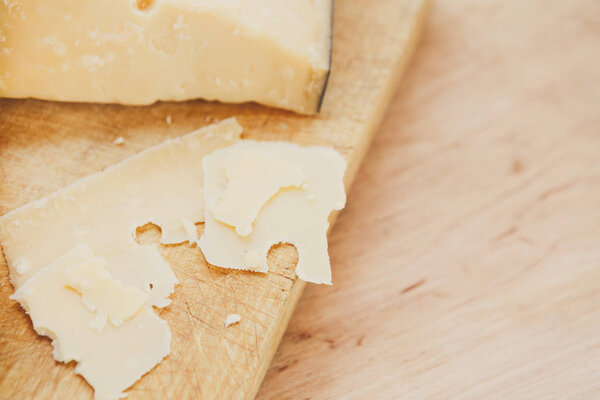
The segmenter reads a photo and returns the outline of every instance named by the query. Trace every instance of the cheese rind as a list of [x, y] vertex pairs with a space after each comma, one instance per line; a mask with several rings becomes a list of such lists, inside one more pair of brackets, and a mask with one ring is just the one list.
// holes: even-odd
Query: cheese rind
[[[297, 249], [299, 256], [296, 272], [301, 279], [317, 283], [331, 284], [331, 272], [327, 247], [328, 218], [331, 211], [343, 208], [346, 199], [343, 181], [346, 164], [342, 156], [333, 149], [321, 147], [301, 147], [292, 143], [243, 141], [227, 148], [218, 150], [205, 157], [202, 163], [205, 181], [205, 231], [198, 243], [209, 263], [222, 267], [267, 272], [267, 253], [273, 245], [281, 242], [293, 244]], [[256, 198], [264, 200], [250, 234], [246, 236], [239, 235], [235, 228], [219, 219], [219, 214], [215, 214], [212, 205], [219, 204], [223, 193], [227, 192], [230, 184], [240, 185], [235, 191], [237, 203], [232, 202], [228, 208], [234, 209], [236, 203], [248, 218], [255, 216], [242, 205], [246, 198]], [[248, 151], [258, 153], [271, 160], [270, 168], [285, 170], [291, 165], [301, 168], [305, 179], [300, 187], [279, 188], [275, 195], [271, 190], [279, 185], [264, 182], [270, 179], [276, 182], [277, 174], [265, 174], [260, 163], [246, 162], [252, 159], [242, 156]], [[235, 165], [236, 170], [244, 176], [244, 180], [228, 179], [227, 165]], [[230, 171], [229, 178], [236, 175]]]
[[36, 97], [50, 100], [147, 104], [160, 100], [185, 100], [195, 98], [237, 103], [251, 101], [308, 114], [318, 111], [329, 73], [333, 0], [295, 0], [280, 2], [265, 0], [201, 0], [149, 1], [150, 6], [141, 10], [135, 7], [136, 2], [124, 0], [90, 1], [66, 0], [45, 0], [43, 5], [30, 1], [0, 3], [0, 97]]
[[[81, 278], [86, 266], [103, 264], [104, 260], [99, 263], [89, 246], [79, 245], [58, 258], [41, 270], [18, 289], [11, 297], [19, 302], [30, 315], [34, 328], [40, 334], [52, 338], [53, 355], [56, 360], [62, 362], [77, 361], [77, 365], [75, 371], [86, 379], [94, 389], [96, 400], [114, 400], [124, 396], [124, 391], [165, 357], [170, 351], [171, 334], [168, 325], [153, 312], [151, 306], [144, 304], [117, 327], [107, 323], [102, 330], [90, 329], [97, 321], [97, 313], [92, 312], [83, 302], [80, 294], [69, 288], [75, 275]], [[89, 287], [102, 287], [105, 283], [100, 275], [86, 274]], [[119, 295], [116, 300], [123, 299], [123, 304], [127, 304], [127, 300]], [[112, 278], [104, 276], [110, 282]]]

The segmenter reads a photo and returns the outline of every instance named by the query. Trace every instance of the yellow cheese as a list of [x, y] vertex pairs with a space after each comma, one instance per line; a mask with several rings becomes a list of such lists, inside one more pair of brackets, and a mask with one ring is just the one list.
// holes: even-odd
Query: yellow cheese
[[170, 268], [153, 246], [139, 246], [135, 240], [136, 228], [151, 221], [162, 228], [161, 243], [169, 244], [189, 241], [189, 225], [187, 231], [182, 221], [199, 222], [204, 221], [203, 182], [201, 162], [204, 155], [216, 149], [233, 144], [240, 136], [242, 129], [233, 118], [222, 122], [152, 148], [103, 171], [83, 179], [42, 199], [0, 216], [0, 238], [10, 270], [11, 281], [16, 289], [42, 268], [78, 244], [86, 243], [100, 256], [107, 260], [107, 268], [114, 277], [126, 285], [146, 289], [152, 284], [147, 304], [162, 307], [169, 303], [168, 297], [177, 281]]
[[[114, 280], [102, 266], [103, 258], [99, 264], [89, 246], [79, 245], [58, 258], [41, 270], [18, 289], [11, 297], [19, 301], [31, 317], [35, 330], [42, 335], [49, 336], [52, 340], [54, 359], [62, 362], [77, 361], [75, 372], [83, 376], [95, 390], [95, 398], [99, 400], [111, 400], [123, 397], [125, 390], [163, 359], [170, 351], [171, 334], [168, 325], [153, 312], [151, 306], [123, 295], [123, 291], [112, 291], [113, 299], [107, 299], [98, 291], [112, 285], [127, 290], [120, 282]], [[80, 281], [86, 288], [83, 295], [88, 297], [88, 301], [107, 312], [111, 320], [116, 316], [121, 320], [118, 328], [109, 322], [101, 331], [93, 328], [98, 316], [85, 305], [80, 294], [68, 287], [73, 284], [73, 279]], [[129, 312], [118, 312], [106, 301], [120, 302]]]
[[[216, 204], [207, 204], [206, 206], [213, 214], [217, 220], [233, 226], [238, 234], [245, 236], [251, 233], [253, 223], [263, 205], [282, 188], [300, 187], [304, 182], [305, 177], [300, 166], [292, 165], [277, 155], [255, 149], [231, 149], [230, 153], [225, 164], [225, 177], [228, 183], [223, 193]], [[253, 186], [252, 190], [247, 190], [250, 182]], [[210, 196], [209, 200], [215, 200], [215, 197]]]
[[[9, 267], [10, 278], [16, 290], [12, 298], [18, 300], [29, 314], [37, 332], [52, 338], [53, 354], [57, 361], [77, 361], [76, 371], [94, 387], [96, 399], [115, 399], [169, 353], [171, 335], [167, 324], [153, 312], [152, 307], [168, 306], [177, 278], [155, 247], [138, 245], [135, 240], [136, 229], [150, 221], [161, 227], [161, 243], [197, 242], [196, 222], [205, 221], [205, 234], [199, 241], [207, 260], [218, 266], [267, 272], [266, 255], [273, 243], [286, 242], [295, 245], [300, 256], [296, 271], [301, 279], [318, 283], [332, 283], [326, 236], [330, 211], [341, 209], [346, 201], [343, 180], [346, 164], [340, 154], [330, 148], [302, 147], [288, 143], [239, 141], [242, 129], [234, 119], [229, 119], [174, 140], [168, 141], [48, 196], [0, 217], [0, 238]], [[226, 326], [240, 321], [240, 315], [232, 314], [226, 318]]]
[[[331, 284], [331, 272], [327, 250], [328, 217], [331, 211], [342, 209], [346, 201], [343, 180], [346, 164], [341, 155], [332, 149], [320, 147], [302, 147], [288, 143], [243, 141], [224, 149], [217, 150], [204, 158], [202, 163], [205, 188], [205, 230], [199, 244], [208, 262], [216, 266], [267, 272], [267, 254], [272, 245], [282, 242], [294, 244], [300, 257], [295, 271], [301, 279], [317, 283]], [[236, 226], [241, 228], [242, 236], [236, 230]], [[245, 203], [250, 198], [250, 207]]]
[[262, 0], [116, 0], [94, 1], [68, 0], [12, 0], [0, 2], [0, 97], [35, 97], [50, 100], [147, 104], [160, 100], [183, 100], [197, 98], [237, 103], [251, 101], [308, 114], [317, 112], [325, 89], [330, 63], [332, 0], [296, 0], [284, 1]]
[[153, 313], [152, 306], [163, 307], [168, 305], [177, 280], [173, 272], [154, 246], [143, 246], [135, 243], [136, 228], [151, 221], [162, 228], [161, 243], [194, 242], [197, 238], [194, 222], [204, 221], [202, 157], [213, 150], [233, 144], [240, 137], [241, 128], [233, 118], [149, 149], [102, 172], [90, 176], [40, 200], [10, 212], [0, 218], [0, 239], [9, 267], [11, 281], [16, 290], [13, 298], [19, 301], [30, 315], [36, 331], [53, 339], [54, 356], [59, 361], [77, 360], [77, 371], [94, 387], [96, 399], [114, 399], [169, 353], [171, 335], [167, 324]]

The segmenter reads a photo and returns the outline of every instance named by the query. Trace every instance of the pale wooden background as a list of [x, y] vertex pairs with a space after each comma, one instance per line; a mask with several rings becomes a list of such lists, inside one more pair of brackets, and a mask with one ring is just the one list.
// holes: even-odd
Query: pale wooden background
[[[326, 145], [337, 149], [349, 162], [344, 183], [349, 188], [417, 43], [428, 4], [427, 0], [338, 0], [335, 11], [332, 73], [321, 113], [313, 118], [251, 104], [231, 105], [193, 101], [178, 103], [161, 103], [146, 107], [63, 103], [32, 100], [0, 100], [0, 214], [39, 198], [151, 146], [224, 118], [235, 116], [244, 128], [243, 137], [262, 140], [286, 140], [301, 144]], [[160, 247], [160, 251], [182, 283], [176, 288], [171, 305], [158, 312], [169, 324], [173, 337], [170, 355], [128, 391], [128, 399], [253, 399], [305, 285], [294, 277], [296, 253], [291, 246], [278, 246], [269, 254], [270, 272], [266, 275], [207, 266], [199, 248], [186, 245]], [[12, 291], [4, 258], [0, 256], [0, 399], [84, 399], [92, 397], [92, 391], [82, 378], [73, 374], [74, 364], [58, 364], [51, 357], [49, 339], [35, 334], [29, 319], [16, 302], [8, 299]], [[158, 243], [158, 229], [147, 225], [138, 236], [141, 244]], [[243, 321], [228, 328], [223, 327], [228, 313], [241, 313]], [[112, 142], [117, 136], [123, 136], [126, 142], [119, 146]]]
[[257, 398], [270, 399], [600, 399], [600, 2], [596, 0], [556, 1], [489, 1], [439, 0], [434, 3], [419, 51], [398, 91], [350, 194], [348, 207], [339, 218], [330, 240], [334, 267], [334, 287], [309, 286], [303, 296]]

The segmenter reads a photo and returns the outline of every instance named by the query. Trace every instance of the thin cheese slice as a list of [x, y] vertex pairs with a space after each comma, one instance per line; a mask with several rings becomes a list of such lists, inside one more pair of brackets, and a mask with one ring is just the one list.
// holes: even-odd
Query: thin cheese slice
[[30, 315], [36, 331], [53, 339], [54, 355], [58, 361], [76, 360], [79, 364], [76, 369], [94, 388], [96, 399], [114, 399], [169, 353], [170, 332], [166, 323], [154, 314], [151, 306], [166, 307], [177, 280], [171, 269], [154, 246], [142, 246], [135, 243], [136, 228], [151, 221], [162, 228], [161, 243], [177, 243], [196, 240], [194, 222], [204, 221], [202, 158], [213, 150], [231, 145], [241, 136], [241, 128], [234, 119], [229, 119], [150, 149], [105, 170], [81, 180], [45, 198], [10, 212], [0, 218], [0, 239], [9, 267], [11, 282], [17, 290], [13, 297], [20, 302]]
[[233, 144], [240, 136], [242, 128], [234, 119], [229, 119], [179, 138], [168, 141], [96, 174], [90, 176], [44, 198], [12, 211], [0, 217], [0, 238], [9, 267], [11, 281], [17, 289], [42, 268], [81, 242], [88, 244], [96, 254], [106, 259], [110, 274], [127, 286], [134, 286], [144, 291], [151, 289], [147, 303], [161, 308], [169, 303], [168, 297], [177, 282], [175, 275], [153, 246], [139, 246], [135, 240], [136, 228], [150, 222], [162, 227], [161, 243], [167, 244], [184, 242], [190, 240], [189, 229], [182, 221], [199, 222], [204, 221], [203, 179], [201, 164], [203, 156], [219, 148]]
[[[91, 328], [98, 317], [83, 302], [80, 294], [69, 288], [75, 275], [79, 280], [84, 279], [87, 286], [86, 293], [99, 292], [108, 284], [119, 285], [106, 272], [94, 267], [88, 270], [85, 266], [99, 265], [88, 245], [78, 245], [41, 270], [18, 289], [11, 297], [19, 301], [31, 317], [35, 330], [42, 335], [49, 336], [52, 340], [54, 358], [62, 362], [77, 361], [75, 372], [83, 376], [94, 389], [96, 400], [112, 400], [124, 397], [123, 391], [131, 385], [163, 359], [170, 351], [171, 334], [168, 325], [153, 312], [151, 306], [143, 304], [117, 327], [109, 323], [100, 332]], [[128, 299], [113, 291], [114, 301], [122, 301], [124, 305], [130, 304]], [[93, 302], [99, 306], [105, 303], [95, 295]], [[140, 305], [136, 300], [134, 308]]]
[[[216, 151], [205, 157], [202, 163], [205, 181], [205, 230], [199, 244], [208, 262], [216, 266], [267, 272], [267, 254], [272, 245], [282, 242], [294, 244], [300, 257], [295, 271], [301, 279], [317, 283], [331, 284], [331, 272], [327, 247], [328, 217], [332, 211], [341, 209], [345, 204], [345, 193], [343, 180], [346, 164], [342, 156], [333, 149], [321, 147], [302, 147], [289, 143], [244, 141], [230, 147]], [[235, 215], [241, 211], [245, 212], [239, 218], [244, 221], [255, 221], [248, 236], [241, 236], [232, 225], [230, 219], [220, 220], [223, 216]], [[299, 168], [304, 178], [300, 187], [289, 184]], [[271, 169], [288, 172], [283, 174], [284, 179], [277, 173], [264, 173], [266, 164]], [[248, 208], [243, 204], [247, 198], [253, 199], [253, 208]], [[269, 162], [256, 162], [258, 153]], [[223, 202], [223, 193], [230, 197], [231, 201]], [[256, 208], [261, 208], [257, 216], [253, 215]]]
[[169, 0], [110, 0], [98, 1], [64, 0], [24, 1], [6, 0], [0, 4], [0, 97], [34, 97], [53, 100], [147, 104], [160, 100], [184, 100], [195, 98], [237, 103], [251, 101], [311, 114], [318, 111], [329, 73], [332, 24], [333, 0]]

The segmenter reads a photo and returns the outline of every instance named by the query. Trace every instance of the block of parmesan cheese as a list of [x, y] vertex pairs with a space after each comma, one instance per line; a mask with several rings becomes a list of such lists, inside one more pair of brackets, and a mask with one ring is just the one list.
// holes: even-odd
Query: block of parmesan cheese
[[174, 101], [198, 98], [236, 103], [251, 101], [313, 115], [318, 111], [325, 90], [330, 64], [333, 0], [291, 0], [287, 1], [255, 0], [120, 0], [88, 1], [74, 0], [10, 1], [0, 2], [0, 96], [17, 98], [32, 97], [51, 100], [132, 104], [148, 104], [161, 100]]

